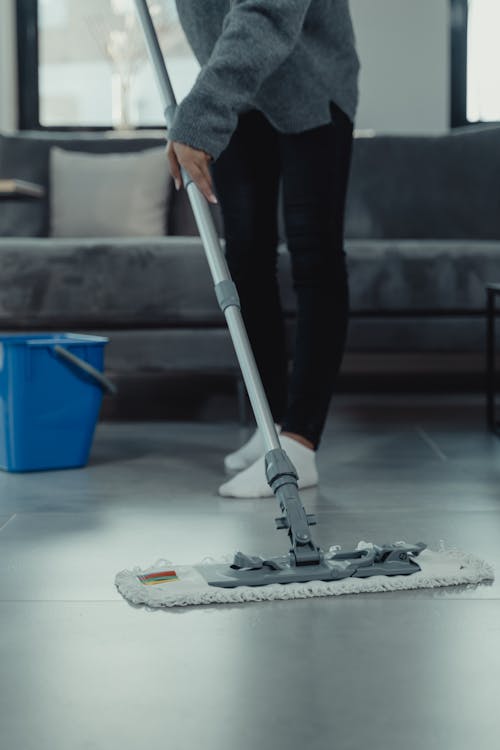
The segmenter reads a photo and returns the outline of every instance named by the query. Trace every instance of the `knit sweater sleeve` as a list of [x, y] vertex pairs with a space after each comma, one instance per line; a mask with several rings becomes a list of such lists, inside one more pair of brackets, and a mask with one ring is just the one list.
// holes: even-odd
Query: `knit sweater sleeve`
[[305, 16], [312, 0], [234, 0], [231, 10], [225, 16], [221, 33], [206, 64], [202, 68], [191, 90], [178, 106], [173, 122], [168, 132], [168, 138], [205, 151], [215, 160], [227, 145], [236, 127], [238, 115], [258, 91], [265, 79], [276, 70], [292, 51], [301, 32]]

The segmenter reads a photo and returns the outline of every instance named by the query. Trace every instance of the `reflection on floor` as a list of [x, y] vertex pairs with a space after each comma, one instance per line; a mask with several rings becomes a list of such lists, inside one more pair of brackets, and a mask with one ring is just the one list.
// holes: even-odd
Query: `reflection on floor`
[[[500, 682], [500, 583], [476, 587], [150, 612], [128, 606], [113, 588], [114, 575], [120, 568], [149, 564], [163, 556], [181, 564], [242, 549], [255, 554], [286, 551], [286, 536], [274, 530], [275, 500], [234, 500], [217, 497], [223, 455], [246, 437], [236, 424], [154, 423], [103, 423], [98, 427], [90, 465], [82, 470], [19, 475], [0, 474], [1, 747], [26, 750], [147, 747], [153, 743], [181, 750], [292, 748], [358, 750], [367, 742], [374, 750], [404, 746], [406, 750], [497, 746], [500, 727], [497, 700]], [[360, 541], [423, 540], [435, 548], [440, 540], [481, 556], [498, 569], [500, 561], [500, 441], [484, 429], [484, 406], [480, 396], [370, 395], [335, 396], [318, 459], [321, 486], [302, 493], [304, 505], [320, 519], [315, 535], [322, 547], [337, 543], [348, 548]]]

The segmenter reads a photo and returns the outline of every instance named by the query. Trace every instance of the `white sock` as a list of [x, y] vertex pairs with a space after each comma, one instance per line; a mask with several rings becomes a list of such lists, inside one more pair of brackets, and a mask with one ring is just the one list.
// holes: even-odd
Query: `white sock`
[[[255, 462], [258, 458], [264, 454], [265, 450], [264, 442], [259, 428], [257, 428], [249, 440], [236, 451], [227, 455], [224, 459], [224, 464], [227, 471], [240, 471], [246, 468]], [[280, 425], [275, 424], [277, 432], [280, 433], [281, 429]]]
[[[244, 498], [269, 497], [274, 495], [266, 480], [264, 455], [261, 454], [257, 460], [230, 480], [219, 487], [220, 496]], [[299, 477], [298, 486], [302, 488], [313, 486], [318, 483], [318, 474], [316, 464], [315, 452], [297, 441], [287, 436], [281, 436], [280, 441], [282, 446], [288, 455], [295, 467]]]

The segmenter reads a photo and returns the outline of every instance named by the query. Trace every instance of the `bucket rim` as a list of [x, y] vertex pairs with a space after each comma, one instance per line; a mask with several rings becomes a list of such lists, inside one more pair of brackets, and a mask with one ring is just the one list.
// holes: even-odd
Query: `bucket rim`
[[63, 332], [55, 332], [39, 332], [16, 334], [0, 334], [0, 344], [8, 346], [53, 346], [58, 343], [68, 345], [72, 344], [97, 345], [105, 344], [109, 342], [109, 337], [87, 334]]

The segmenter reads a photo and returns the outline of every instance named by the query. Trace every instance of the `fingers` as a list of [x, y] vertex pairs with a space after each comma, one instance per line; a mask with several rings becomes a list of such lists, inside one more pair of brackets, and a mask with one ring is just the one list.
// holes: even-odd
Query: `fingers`
[[167, 151], [171, 172], [176, 184], [178, 190], [182, 184], [182, 177], [180, 167], [183, 167], [208, 201], [212, 203], [218, 203], [213, 187], [209, 164], [212, 159], [210, 155], [203, 151], [179, 142], [174, 141], [169, 143]]
[[208, 168], [208, 163], [205, 163], [199, 164], [194, 164], [191, 168], [187, 170], [190, 174], [194, 182], [209, 202], [216, 204], [218, 201], [213, 191], [211, 175]]

